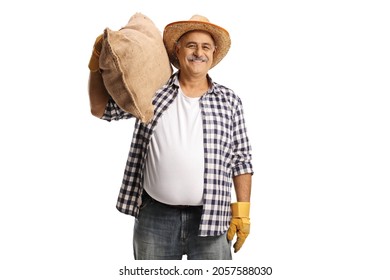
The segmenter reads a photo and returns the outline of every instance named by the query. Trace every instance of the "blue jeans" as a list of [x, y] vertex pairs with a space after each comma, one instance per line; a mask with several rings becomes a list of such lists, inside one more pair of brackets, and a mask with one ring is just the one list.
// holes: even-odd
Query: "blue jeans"
[[231, 243], [227, 239], [226, 234], [218, 236], [204, 237], [198, 236], [198, 231], [202, 210], [202, 206], [193, 206], [182, 208], [166, 205], [146, 196], [143, 201], [138, 218], [135, 219], [133, 240], [134, 256], [135, 260], [178, 260], [182, 259], [183, 255], [187, 255], [187, 260], [232, 260]]

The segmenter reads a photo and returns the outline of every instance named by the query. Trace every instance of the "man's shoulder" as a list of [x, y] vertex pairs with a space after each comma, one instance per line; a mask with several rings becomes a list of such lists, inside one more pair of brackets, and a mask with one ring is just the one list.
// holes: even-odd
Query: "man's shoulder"
[[216, 94], [217, 96], [220, 95], [224, 96], [229, 99], [237, 101], [240, 101], [240, 97], [236, 94], [234, 90], [224, 85], [220, 84], [216, 82], [213, 82], [213, 90]]
[[172, 76], [161, 88], [157, 90], [153, 99], [153, 105], [157, 105], [158, 104], [162, 105], [165, 104], [174, 97], [178, 87], [175, 81], [175, 76]]

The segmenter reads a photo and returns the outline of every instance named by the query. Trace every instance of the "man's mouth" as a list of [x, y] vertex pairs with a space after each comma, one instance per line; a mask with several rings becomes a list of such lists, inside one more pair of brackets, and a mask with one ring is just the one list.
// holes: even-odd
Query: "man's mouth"
[[205, 57], [199, 57], [191, 55], [192, 56], [189, 56], [187, 57], [188, 61], [195, 62], [206, 62], [209, 60]]

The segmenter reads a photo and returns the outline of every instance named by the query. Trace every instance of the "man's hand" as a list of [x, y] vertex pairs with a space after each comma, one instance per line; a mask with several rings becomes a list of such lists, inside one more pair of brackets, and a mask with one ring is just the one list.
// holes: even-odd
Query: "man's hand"
[[93, 48], [93, 51], [88, 66], [91, 72], [97, 72], [99, 69], [99, 59], [102, 47], [103, 39], [103, 33], [96, 38]]
[[237, 235], [237, 239], [234, 245], [233, 245], [235, 253], [239, 251], [246, 239], [250, 232], [250, 217], [249, 219], [250, 202], [237, 202], [231, 204], [232, 214], [232, 219], [230, 223], [230, 226], [228, 230], [227, 237], [229, 241], [233, 240], [236, 233]]

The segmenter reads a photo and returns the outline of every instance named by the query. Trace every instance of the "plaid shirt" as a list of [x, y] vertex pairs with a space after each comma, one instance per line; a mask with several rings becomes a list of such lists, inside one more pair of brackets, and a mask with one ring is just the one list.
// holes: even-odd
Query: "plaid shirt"
[[[226, 233], [231, 219], [230, 205], [231, 201], [232, 177], [242, 174], [249, 173], [253, 174], [251, 159], [251, 148], [246, 131], [241, 100], [233, 91], [214, 82], [208, 77], [212, 87], [199, 99], [202, 116], [204, 139], [204, 153], [205, 157], [204, 178], [203, 210], [199, 230], [199, 236], [214, 236]], [[123, 213], [138, 217], [140, 203], [143, 189], [143, 171], [149, 143], [153, 132], [160, 117], [177, 96], [179, 84], [177, 71], [164, 86], [157, 91], [153, 101], [155, 109], [152, 121], [146, 125], [136, 120], [131, 146], [117, 203], [117, 209]], [[120, 109], [111, 98], [102, 118], [108, 121], [132, 118], [130, 114]]]

